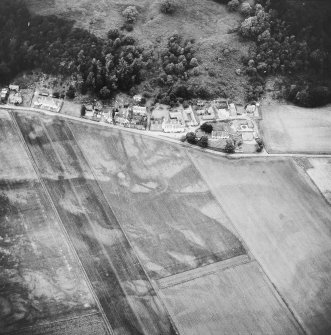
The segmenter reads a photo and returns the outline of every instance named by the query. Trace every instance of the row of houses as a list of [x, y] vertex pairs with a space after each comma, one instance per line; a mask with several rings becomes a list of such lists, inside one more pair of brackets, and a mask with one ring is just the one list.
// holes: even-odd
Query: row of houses
[[19, 85], [9, 85], [9, 87], [7, 88], [2, 88], [0, 95], [1, 102], [3, 103], [7, 103], [15, 105], [19, 105], [23, 103], [23, 99], [21, 94]]
[[177, 133], [184, 132], [188, 129], [199, 125], [199, 121], [196, 116], [191, 106], [187, 108], [183, 108], [182, 105], [171, 110], [162, 108], [161, 113], [159, 109], [158, 111], [158, 106], [152, 113], [150, 124], [150, 131], [162, 131], [168, 133]]

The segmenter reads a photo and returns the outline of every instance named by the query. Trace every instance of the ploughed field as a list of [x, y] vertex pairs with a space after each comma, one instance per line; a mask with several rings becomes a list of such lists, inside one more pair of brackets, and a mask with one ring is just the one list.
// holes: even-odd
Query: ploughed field
[[331, 107], [313, 108], [305, 108], [289, 105], [282, 105], [276, 104], [263, 107], [263, 119], [261, 122], [261, 126], [266, 148], [269, 153], [308, 153], [317, 154], [322, 153], [331, 154]]
[[[331, 210], [303, 170], [299, 169], [291, 159], [228, 160], [191, 149], [121, 130], [34, 113], [0, 111], [1, 123], [1, 201], [6, 205], [1, 212], [0, 245], [1, 284], [0, 291], [0, 332], [19, 334], [77, 334], [104, 334], [286, 334], [328, 334], [331, 297], [328, 286], [331, 279], [331, 239], [330, 226]], [[9, 243], [5, 242], [10, 235], [17, 236]]]

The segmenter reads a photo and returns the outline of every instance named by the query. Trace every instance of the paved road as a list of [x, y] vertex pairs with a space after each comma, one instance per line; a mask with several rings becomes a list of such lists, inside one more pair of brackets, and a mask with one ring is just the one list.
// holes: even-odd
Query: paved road
[[252, 158], [257, 157], [301, 157], [324, 158], [331, 158], [331, 154], [320, 154], [298, 153], [278, 153], [280, 154], [268, 153], [265, 149], [262, 153], [232, 154], [228, 154], [210, 149], [206, 149], [202, 148], [178, 141], [177, 139], [173, 139], [161, 134], [149, 131], [144, 131], [117, 126], [112, 124], [104, 123], [98, 123], [95, 121], [90, 120], [59, 113], [48, 111], [38, 109], [29, 107], [23, 107], [8, 105], [1, 105], [0, 109], [12, 110], [29, 111], [42, 113], [47, 115], [58, 116], [68, 119], [82, 122], [96, 125], [97, 124], [101, 127], [105, 127], [118, 129], [129, 132], [134, 133], [145, 136], [156, 138], [182, 146], [187, 147], [206, 152], [210, 153], [217, 156], [221, 156], [230, 159]]

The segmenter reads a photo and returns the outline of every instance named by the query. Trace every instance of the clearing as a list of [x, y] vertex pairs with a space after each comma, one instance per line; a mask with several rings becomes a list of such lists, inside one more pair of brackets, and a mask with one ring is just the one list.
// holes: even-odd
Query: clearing
[[260, 124], [267, 151], [270, 153], [310, 153], [314, 154], [325, 153], [331, 154], [331, 107], [315, 108], [314, 109], [304, 108], [288, 105], [271, 104], [263, 106], [263, 118]]

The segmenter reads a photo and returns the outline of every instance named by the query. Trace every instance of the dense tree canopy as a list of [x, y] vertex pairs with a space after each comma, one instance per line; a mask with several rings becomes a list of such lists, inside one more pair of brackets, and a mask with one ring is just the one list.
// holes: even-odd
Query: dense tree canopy
[[85, 30], [74, 28], [72, 21], [65, 20], [55, 16], [45, 16], [31, 15], [23, 2], [16, 0], [1, 0], [0, 5], [0, 81], [7, 81], [21, 71], [31, 69], [38, 68], [47, 73], [77, 76], [77, 87], [84, 92], [88, 90], [104, 95], [108, 95], [108, 90], [113, 91], [117, 89], [128, 90], [141, 80], [140, 71], [145, 66], [142, 57], [143, 49], [137, 45], [132, 37], [125, 36], [116, 30], [109, 31], [108, 39], [101, 39]]

